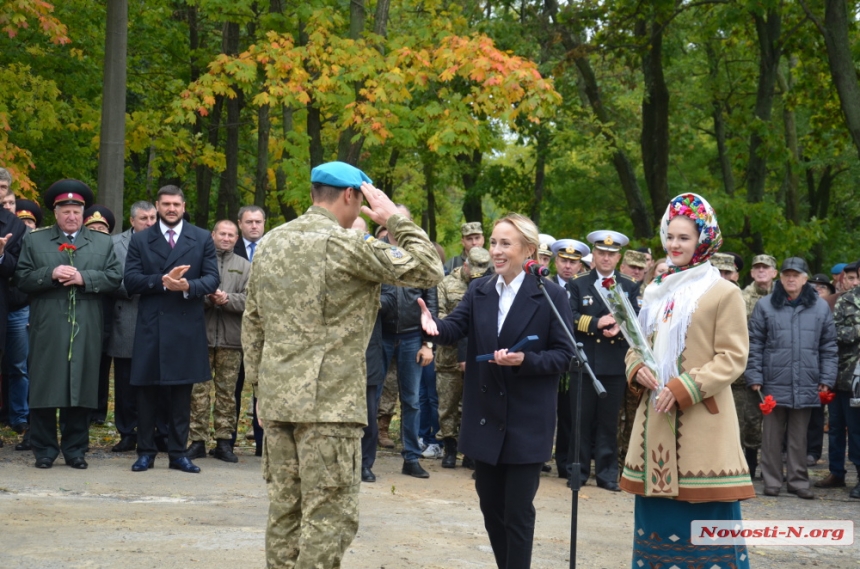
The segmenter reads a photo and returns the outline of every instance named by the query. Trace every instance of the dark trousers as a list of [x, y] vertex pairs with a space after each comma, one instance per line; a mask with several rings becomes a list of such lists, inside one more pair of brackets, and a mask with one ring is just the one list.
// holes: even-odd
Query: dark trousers
[[[257, 398], [253, 396], [251, 401], [253, 419], [252, 420], [252, 426], [254, 437], [257, 456], [261, 456], [262, 452], [263, 437], [264, 433], [263, 429], [259, 424], [256, 409]], [[237, 424], [240, 416], [242, 393], [244, 386], [245, 375], [244, 364], [241, 364], [239, 372], [235, 392], [236, 406]], [[234, 431], [231, 442], [231, 446], [235, 446], [236, 434]]]
[[842, 477], [846, 476], [846, 444], [848, 451], [848, 459], [857, 469], [860, 475], [860, 408], [850, 406], [851, 391], [835, 391], [835, 398], [829, 405], [829, 429], [828, 433], [829, 449], [829, 469], [834, 475]]
[[378, 439], [378, 423], [377, 418], [379, 397], [378, 392], [382, 390], [382, 385], [368, 385], [366, 389], [367, 415], [367, 420], [368, 424], [363, 430], [363, 435], [361, 440], [362, 456], [362, 468], [372, 468], [375, 462]]
[[559, 477], [565, 478], [569, 477], [569, 466], [571, 463], [570, 456], [572, 456], [571, 441], [570, 437], [572, 428], [573, 415], [571, 407], [571, 397], [569, 392], [560, 390], [558, 394], [557, 407], [557, 423], [555, 449], [555, 459]]
[[130, 383], [131, 375], [131, 358], [114, 358], [113, 362], [114, 368], [115, 423], [117, 430], [122, 437], [136, 436], [137, 422], [137, 405], [135, 389]]
[[[617, 435], [619, 415], [626, 388], [626, 378], [622, 375], [597, 376], [607, 392], [606, 398], [599, 398], [588, 377], [583, 379], [582, 391], [580, 439], [580, 448], [581, 484], [585, 484], [589, 477], [591, 461], [595, 462], [595, 475], [598, 485], [604, 485], [608, 483], [618, 483]], [[575, 413], [577, 397], [576, 389], [572, 387], [569, 391], [570, 395], [570, 409]], [[572, 462], [574, 454], [574, 441], [572, 437], [568, 454]]]
[[99, 377], [97, 399], [97, 408], [91, 412], [91, 421], [105, 422], [108, 409], [110, 373], [112, 358], [102, 352], [99, 369]]
[[73, 458], [83, 457], [88, 446], [89, 424], [92, 409], [80, 407], [66, 407], [61, 409], [62, 414], [61, 435], [61, 442], [58, 442], [57, 431], [57, 408], [30, 408], [30, 440], [35, 459], [46, 458], [55, 460], [62, 450], [63, 457], [67, 462]]
[[530, 464], [507, 464], [491, 465], [476, 460], [475, 475], [475, 484], [482, 513], [497, 565], [499, 569], [528, 569], [531, 563], [535, 518], [535, 509], [533, 503], [539, 485], [542, 463]]
[[156, 423], [160, 405], [159, 399], [162, 394], [166, 397], [168, 423], [167, 428], [167, 443], [169, 460], [176, 460], [185, 456], [189, 433], [190, 417], [190, 403], [193, 384], [185, 385], [161, 386], [136, 386], [138, 409], [138, 434], [137, 449], [138, 455], [145, 455], [156, 456], [158, 452], [155, 442]]
[[824, 426], [824, 405], [820, 405], [812, 409], [812, 413], [810, 419], [807, 432], [807, 455], [810, 455], [817, 460], [821, 458], [823, 450]]

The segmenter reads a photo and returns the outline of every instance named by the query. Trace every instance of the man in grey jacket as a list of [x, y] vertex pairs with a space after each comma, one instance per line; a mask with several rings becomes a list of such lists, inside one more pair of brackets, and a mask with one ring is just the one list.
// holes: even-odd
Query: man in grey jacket
[[771, 413], [764, 416], [761, 465], [765, 496], [778, 496], [783, 477], [781, 449], [786, 440], [786, 476], [788, 491], [804, 499], [815, 498], [809, 487], [806, 458], [807, 428], [813, 408], [820, 405], [819, 391], [830, 391], [835, 384], [837, 372], [836, 328], [828, 305], [807, 282], [809, 271], [805, 260], [792, 256], [783, 262], [779, 279], [771, 293], [756, 304], [749, 322], [750, 352], [745, 374], [747, 385], [764, 396], [771, 396], [777, 404]]
[[[233, 252], [239, 236], [238, 227], [232, 221], [223, 220], [216, 223], [212, 235], [215, 244], [220, 280], [219, 290], [204, 299], [204, 313], [209, 351], [209, 362], [213, 373], [215, 397], [212, 412], [216, 443], [211, 455], [226, 462], [238, 463], [238, 457], [234, 454], [231, 442], [237, 427], [236, 403], [234, 394], [242, 361], [241, 324], [246, 300], [246, 291], [252, 263]], [[209, 433], [210, 397], [213, 381], [194, 384], [192, 393], [189, 458], [205, 458]]]
[[[106, 353], [108, 358], [113, 358], [114, 374], [115, 424], [121, 439], [112, 449], [113, 453], [131, 451], [136, 449], [137, 408], [136, 395], [130, 384], [131, 370], [131, 361], [140, 295], [129, 295], [123, 283], [114, 294], [115, 300], [113, 309], [111, 326]], [[155, 206], [148, 201], [138, 201], [131, 206], [130, 213], [131, 228], [117, 235], [112, 236], [114, 252], [124, 272], [129, 243], [133, 233], [142, 231], [153, 225], [157, 218]]]

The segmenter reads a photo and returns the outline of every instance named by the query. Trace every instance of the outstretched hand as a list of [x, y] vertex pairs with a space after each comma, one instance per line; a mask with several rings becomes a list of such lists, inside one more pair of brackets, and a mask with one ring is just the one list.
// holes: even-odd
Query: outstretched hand
[[435, 322], [423, 299], [419, 298], [416, 300], [421, 309], [421, 325], [424, 332], [430, 336], [437, 336], [439, 332]]

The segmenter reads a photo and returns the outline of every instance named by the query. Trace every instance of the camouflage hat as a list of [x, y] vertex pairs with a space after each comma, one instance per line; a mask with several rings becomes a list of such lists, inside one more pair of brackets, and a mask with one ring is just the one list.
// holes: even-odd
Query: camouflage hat
[[765, 254], [761, 254], [753, 257], [752, 262], [752, 266], [759, 264], [763, 264], [772, 268], [776, 268], [776, 259], [772, 256]]
[[646, 253], [634, 250], [627, 250], [623, 257], [622, 263], [632, 267], [645, 268], [647, 265], [647, 257]]
[[733, 256], [722, 253], [715, 253], [711, 259], [711, 264], [720, 271], [724, 271], [737, 272]]
[[476, 278], [485, 274], [489, 267], [491, 260], [489, 252], [485, 249], [481, 247], [472, 247], [467, 254], [467, 261], [469, 265], [469, 271], [471, 278]]
[[471, 235], [479, 234], [483, 235], [482, 226], [480, 222], [468, 222], [461, 225], [461, 234], [463, 237]]

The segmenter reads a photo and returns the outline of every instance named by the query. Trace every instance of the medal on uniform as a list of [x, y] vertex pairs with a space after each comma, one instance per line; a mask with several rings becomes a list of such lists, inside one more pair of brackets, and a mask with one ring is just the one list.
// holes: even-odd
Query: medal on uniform
[[582, 302], [583, 306], [591, 306], [593, 303], [593, 297], [589, 295], [587, 295], [583, 297], [583, 301]]

